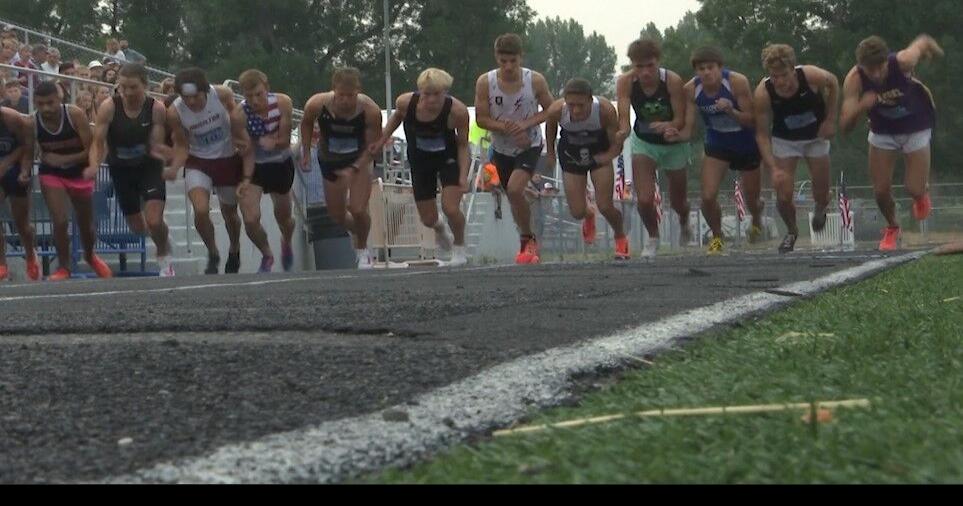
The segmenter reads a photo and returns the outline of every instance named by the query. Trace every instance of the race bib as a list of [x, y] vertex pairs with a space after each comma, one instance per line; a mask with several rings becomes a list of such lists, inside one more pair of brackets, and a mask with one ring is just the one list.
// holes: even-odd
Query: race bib
[[416, 140], [418, 150], [430, 153], [444, 152], [447, 148], [446, 140], [442, 137], [417, 137]]
[[353, 137], [349, 138], [345, 137], [332, 137], [327, 140], [328, 150], [330, 153], [337, 154], [352, 154], [360, 151], [360, 147], [358, 139]]
[[122, 160], [134, 160], [142, 158], [147, 155], [147, 146], [143, 144], [131, 147], [117, 147], [116, 153], [118, 158]]
[[202, 146], [210, 146], [222, 142], [226, 139], [226, 130], [222, 127], [218, 127], [210, 131], [201, 134], [197, 134], [195, 137], [198, 143]]
[[716, 115], [710, 116], [709, 126], [711, 129], [719, 132], [728, 133], [738, 132], [742, 130], [742, 127], [736, 119], [726, 114], [721, 115]]
[[879, 108], [879, 114], [885, 118], [890, 119], [896, 120], [906, 118], [912, 114], [906, 107], [902, 106], [897, 106], [895, 107], [883, 107]]
[[785, 126], [791, 130], [796, 130], [805, 128], [818, 122], [816, 115], [811, 111], [810, 111], [803, 114], [788, 116], [784, 119]]

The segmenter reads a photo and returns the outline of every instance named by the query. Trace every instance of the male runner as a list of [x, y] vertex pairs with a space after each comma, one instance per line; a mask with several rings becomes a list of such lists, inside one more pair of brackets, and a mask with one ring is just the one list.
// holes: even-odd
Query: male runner
[[762, 158], [771, 169], [773, 184], [777, 194], [779, 211], [789, 231], [778, 250], [783, 254], [793, 253], [799, 234], [794, 200], [795, 194], [795, 172], [800, 160], [805, 159], [810, 170], [816, 207], [812, 224], [813, 230], [820, 232], [825, 228], [830, 197], [830, 158], [831, 140], [835, 136], [838, 114], [839, 80], [831, 73], [816, 66], [797, 66], [795, 51], [791, 46], [778, 44], [766, 47], [762, 54], [763, 66], [769, 76], [760, 83], [755, 92], [756, 136]]
[[259, 273], [270, 273], [274, 264], [274, 256], [266, 233], [261, 225], [261, 200], [265, 193], [271, 195], [275, 217], [282, 235], [282, 266], [285, 272], [290, 272], [294, 263], [294, 254], [292, 244], [295, 227], [291, 190], [294, 182], [295, 172], [290, 143], [293, 121], [293, 103], [288, 95], [271, 93], [267, 76], [259, 70], [248, 70], [238, 78], [245, 100], [237, 107], [236, 114], [244, 120], [246, 127], [246, 134], [252, 141], [253, 149], [248, 150], [244, 157], [243, 176], [238, 192], [247, 235], [264, 255]]
[[[453, 82], [452, 76], [443, 70], [431, 68], [422, 73], [417, 81], [418, 92], [402, 94], [397, 100], [395, 112], [388, 122], [381, 141], [372, 147], [372, 155], [379, 151], [391, 141], [393, 132], [403, 124], [408, 142], [408, 158], [410, 162], [416, 203], [422, 223], [435, 231], [438, 245], [443, 251], [451, 252], [450, 266], [457, 267], [467, 265], [465, 238], [466, 219], [460, 208], [466, 190], [470, 159], [469, 146], [469, 134], [470, 116], [466, 105], [448, 94]], [[436, 202], [440, 180], [442, 188], [442, 208], [449, 225], [440, 220]]]
[[[317, 122], [321, 133], [318, 154], [322, 174], [326, 182], [324, 188], [328, 209], [333, 220], [352, 233], [358, 258], [358, 269], [369, 270], [374, 268], [374, 260], [368, 247], [371, 219], [368, 209], [372, 186], [373, 157], [368, 147], [382, 137], [382, 121], [381, 108], [367, 95], [362, 94], [361, 73], [355, 68], [343, 68], [335, 71], [332, 81], [333, 91], [314, 95], [306, 104], [301, 125], [301, 139], [309, 139], [313, 134], [313, 127]], [[301, 170], [310, 171], [310, 143], [302, 142]]]
[[702, 211], [713, 233], [708, 252], [712, 255], [722, 254], [724, 249], [722, 229], [722, 212], [718, 200], [720, 186], [729, 169], [740, 172], [743, 190], [746, 194], [747, 206], [752, 216], [752, 226], [749, 236], [750, 242], [757, 242], [762, 236], [762, 213], [760, 156], [754, 130], [753, 96], [751, 86], [745, 75], [724, 68], [724, 60], [722, 54], [717, 48], [699, 48], [693, 54], [691, 62], [697, 76], [684, 86], [688, 104], [686, 124], [682, 138], [689, 138], [694, 127], [696, 110], [701, 114], [706, 128], [705, 151], [702, 173]]
[[166, 182], [163, 177], [163, 162], [152, 154], [152, 147], [164, 145], [166, 118], [166, 109], [163, 104], [147, 95], [148, 77], [146, 69], [140, 64], [125, 64], [118, 74], [118, 94], [99, 106], [86, 173], [96, 175], [106, 157], [120, 208], [126, 217], [131, 230], [142, 235], [150, 235], [156, 245], [161, 277], [173, 277], [172, 251], [169, 239], [169, 229], [164, 218], [166, 202]]
[[491, 132], [494, 151], [493, 161], [498, 169], [501, 181], [508, 194], [515, 222], [521, 234], [521, 250], [516, 259], [517, 264], [539, 264], [540, 260], [537, 238], [532, 232], [530, 207], [525, 195], [525, 189], [531, 181], [543, 148], [543, 135], [539, 125], [545, 121], [547, 109], [555, 102], [544, 77], [539, 73], [522, 67], [523, 48], [521, 38], [513, 33], [499, 36], [495, 43], [495, 57], [500, 67], [481, 76], [476, 83], [476, 119], [482, 128]]
[[241, 180], [242, 160], [238, 153], [250, 148], [245, 143], [244, 133], [245, 123], [235, 112], [234, 93], [227, 87], [210, 85], [202, 69], [188, 68], [175, 75], [175, 88], [179, 96], [167, 111], [167, 122], [174, 141], [173, 159], [165, 174], [166, 180], [175, 180], [180, 172], [184, 168], [187, 190], [195, 215], [195, 227], [208, 250], [209, 258], [205, 274], [214, 275], [219, 273], [221, 257], [216, 242], [214, 226], [210, 217], [210, 196], [216, 190], [230, 243], [228, 259], [225, 265], [225, 274], [237, 274], [240, 270], [240, 244], [241, 220], [238, 211], [237, 187]]
[[[692, 162], [692, 148], [689, 142], [680, 140], [679, 133], [685, 126], [686, 99], [683, 80], [678, 74], [660, 66], [662, 51], [659, 42], [651, 40], [637, 40], [630, 46], [628, 55], [632, 62], [632, 70], [620, 77], [617, 83], [621, 139], [631, 137], [633, 174], [638, 198], [638, 209], [650, 239], [645, 245], [642, 257], [651, 258], [656, 257], [660, 243], [659, 216], [655, 201], [657, 169], [665, 170], [668, 180], [671, 206], [679, 217], [684, 245], [690, 242], [689, 220], [691, 209], [687, 200], [687, 170]], [[636, 112], [635, 126], [630, 126], [631, 118], [630, 107]]]
[[40, 148], [40, 159], [39, 173], [42, 192], [53, 223], [54, 241], [60, 268], [49, 277], [48, 281], [64, 281], [70, 278], [71, 253], [69, 233], [70, 204], [74, 209], [86, 261], [100, 278], [112, 278], [111, 268], [94, 253], [96, 238], [96, 224], [94, 218], [93, 200], [96, 172], [92, 174], [84, 170], [92, 137], [85, 113], [76, 106], [63, 104], [56, 83], [43, 81], [35, 90], [34, 99], [37, 112], [30, 120], [29, 131], [30, 135], [25, 146], [20, 176], [21, 183], [26, 186], [32, 177], [33, 147], [35, 142]]
[[[587, 203], [588, 177], [590, 173], [595, 188], [599, 212], [604, 216], [614, 231], [616, 246], [615, 259], [620, 260], [630, 260], [629, 242], [624, 231], [623, 214], [613, 205], [615, 169], [612, 162], [622, 152], [622, 139], [618, 137], [620, 123], [615, 106], [608, 99], [596, 97], [590, 83], [583, 79], [573, 79], [566, 84], [563, 99], [556, 101], [548, 110], [546, 131], [548, 140], [547, 148], [549, 165], [553, 166], [560, 155], [564, 176], [565, 192], [572, 215], [577, 220], [584, 220], [588, 214]], [[555, 144], [561, 127], [561, 140]]]
[[914, 200], [913, 215], [918, 222], [929, 218], [932, 208], [928, 187], [931, 162], [931, 141], [936, 119], [935, 106], [932, 95], [925, 85], [912, 75], [920, 60], [943, 56], [943, 50], [932, 37], [921, 35], [905, 49], [897, 53], [891, 53], [885, 41], [876, 35], [861, 42], [856, 52], [857, 64], [848, 74], [844, 83], [841, 127], [844, 133], [852, 131], [863, 115], [868, 114], [870, 122], [869, 149], [869, 166], [878, 205], [888, 224], [879, 247], [880, 251], [893, 251], [897, 249], [901, 231], [892, 194], [892, 180], [897, 159], [902, 154], [906, 167], [905, 183], [907, 191]]
[[[27, 131], [27, 121], [14, 109], [3, 107], [0, 111], [0, 200], [5, 198], [9, 199], [11, 210], [25, 253], [27, 279], [34, 281], [40, 280], [40, 267], [35, 248], [35, 231], [30, 219], [30, 188], [20, 182], [21, 166], [27, 140], [30, 136]], [[6, 241], [0, 227], [0, 281], [9, 279], [9, 271], [6, 262]]]

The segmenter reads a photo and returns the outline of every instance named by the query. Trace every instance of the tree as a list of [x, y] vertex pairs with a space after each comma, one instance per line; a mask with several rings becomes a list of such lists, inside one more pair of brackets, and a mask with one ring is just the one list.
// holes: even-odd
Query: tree
[[588, 80], [593, 86], [598, 94], [612, 96], [617, 59], [615, 49], [608, 45], [604, 37], [595, 32], [586, 37], [582, 26], [575, 19], [563, 20], [558, 17], [540, 20], [530, 27], [527, 42], [528, 54], [527, 59], [528, 65], [544, 74], [553, 93], [558, 94], [569, 79], [580, 77]]

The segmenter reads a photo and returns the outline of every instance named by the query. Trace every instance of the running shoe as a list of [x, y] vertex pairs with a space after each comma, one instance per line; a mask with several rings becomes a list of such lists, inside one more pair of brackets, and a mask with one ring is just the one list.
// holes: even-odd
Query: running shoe
[[932, 211], [932, 202], [929, 192], [922, 197], [914, 201], [913, 209], [912, 210], [914, 218], [918, 221], [925, 221], [930, 215]]
[[225, 267], [225, 274], [238, 274], [241, 267], [241, 263], [240, 252], [235, 253], [230, 253], [227, 261]]
[[626, 261], [631, 260], [630, 248], [629, 241], [627, 237], [622, 237], [620, 238], [616, 238], [615, 242], [616, 246], [615, 259], [618, 261]]
[[890, 252], [898, 250], [898, 242], [901, 236], [901, 229], [889, 227], [883, 230], [883, 238], [879, 246], [879, 251], [884, 252]]
[[70, 271], [65, 268], [61, 268], [48, 277], [48, 281], [53, 282], [60, 282], [68, 280], [72, 277]]
[[785, 238], [779, 248], [779, 254], [787, 254], [791, 253], [795, 251], [795, 246], [798, 239], [797, 235], [788, 234]]
[[708, 250], [708, 255], [719, 255], [723, 254], [725, 245], [723, 239], [716, 237], [711, 240]]
[[108, 279], [113, 278], [113, 274], [109, 266], [100, 258], [97, 255], [93, 255], [87, 262], [97, 275], [100, 279]]

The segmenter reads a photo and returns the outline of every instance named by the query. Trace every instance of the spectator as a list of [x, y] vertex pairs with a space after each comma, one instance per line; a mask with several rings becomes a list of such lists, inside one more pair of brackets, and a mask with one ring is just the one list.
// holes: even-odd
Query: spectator
[[17, 41], [10, 39], [4, 39], [0, 48], [0, 64], [9, 65], [14, 65], [15, 63], [18, 51], [18, 45]]
[[125, 55], [128, 62], [143, 64], [146, 64], [147, 59], [144, 55], [134, 50], [129, 47], [129, 41], [126, 39], [122, 39], [119, 41], [120, 49]]
[[96, 91], [94, 95], [94, 106], [95, 112], [99, 108], [102, 103], [111, 98], [113, 89], [112, 87], [102, 86], [98, 86]]
[[169, 96], [175, 93], [175, 83], [173, 78], [165, 78], [161, 83], [159, 93], [165, 96]]
[[78, 65], [76, 68], [76, 77], [87, 80], [91, 80], [91, 73], [90, 68], [84, 65]]
[[73, 77], [77, 77], [77, 68], [75, 64], [71, 62], [65, 62], [60, 67], [60, 73], [65, 76]]
[[102, 81], [106, 83], [112, 84], [116, 84], [117, 78], [118, 73], [116, 69], [108, 68], [104, 71]]
[[30, 45], [26, 44], [22, 44], [19, 48], [18, 52], [14, 59], [13, 65], [21, 66], [20, 64], [23, 62], [29, 62], [32, 49]]
[[0, 33], [0, 40], [4, 40], [11, 39], [17, 40], [18, 36], [15, 28], [11, 25], [4, 25]]
[[79, 92], [77, 96], [76, 106], [82, 110], [83, 110], [89, 122], [95, 122], [96, 114], [93, 95], [90, 91], [85, 89]]
[[115, 37], [107, 40], [106, 47], [106, 52], [109, 57], [117, 61], [124, 62], [128, 61], [124, 53], [121, 49], [119, 41]]
[[[55, 48], [51, 48], [47, 53], [46, 60], [41, 65], [41, 70], [48, 73], [59, 74], [61, 65], [61, 54], [59, 50]], [[49, 76], [46, 80], [53, 80]]]
[[[16, 64], [17, 66], [33, 70], [40, 70], [42, 63], [46, 61], [48, 52], [46, 46], [40, 44], [33, 46], [25, 46], [20, 50], [21, 61]], [[25, 72], [20, 72], [20, 82], [22, 86], [27, 87], [29, 82], [29, 73]], [[35, 78], [34, 87], [38, 86], [43, 80]]]
[[0, 102], [0, 106], [14, 109], [23, 114], [30, 114], [30, 108], [29, 99], [24, 94], [22, 88], [17, 80], [14, 79], [7, 81], [4, 85], [3, 95], [4, 99]]
[[101, 81], [103, 76], [104, 68], [103, 64], [98, 60], [92, 60], [88, 66], [89, 70], [89, 79], [96, 81]]

